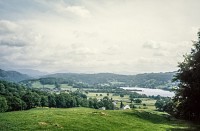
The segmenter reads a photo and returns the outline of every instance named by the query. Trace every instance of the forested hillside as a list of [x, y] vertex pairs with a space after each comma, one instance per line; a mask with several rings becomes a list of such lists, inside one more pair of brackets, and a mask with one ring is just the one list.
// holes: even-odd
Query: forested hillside
[[40, 82], [48, 81], [49, 83], [46, 84], [53, 84], [56, 82], [60, 82], [64, 83], [67, 82], [80, 83], [84, 86], [129, 86], [134, 86], [152, 88], [166, 88], [171, 87], [174, 83], [171, 82], [175, 73], [176, 72], [167, 72], [165, 73], [149, 73], [134, 75], [122, 75], [109, 73], [89, 74], [84, 74], [64, 73], [60, 73], [44, 76], [44, 77], [40, 79]]
[[4, 80], [8, 81], [17, 82], [24, 80], [31, 79], [31, 77], [27, 76], [29, 75], [18, 73], [20, 72], [12, 71], [7, 71], [0, 69], [0, 80]]

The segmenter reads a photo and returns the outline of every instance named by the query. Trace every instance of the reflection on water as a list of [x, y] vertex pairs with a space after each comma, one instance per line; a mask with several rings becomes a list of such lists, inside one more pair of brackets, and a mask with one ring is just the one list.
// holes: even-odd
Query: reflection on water
[[119, 87], [124, 89], [127, 90], [131, 90], [133, 93], [132, 89], [133, 90], [136, 90], [133, 92], [138, 92], [136, 93], [142, 94], [146, 94], [148, 96], [152, 96], [152, 95], [156, 96], [159, 95], [165, 97], [173, 97], [175, 95], [174, 92], [166, 91], [167, 90], [155, 89], [146, 88], [134, 87]]

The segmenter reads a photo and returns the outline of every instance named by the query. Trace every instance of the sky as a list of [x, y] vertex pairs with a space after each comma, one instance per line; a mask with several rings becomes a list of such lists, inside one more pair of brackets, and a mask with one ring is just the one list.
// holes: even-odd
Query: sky
[[95, 73], [104, 72], [126, 74], [132, 74], [150, 72], [165, 72], [176, 71], [178, 63], [183, 61], [183, 55], [190, 52], [193, 44], [192, 41], [197, 39], [197, 33], [200, 27], [200, 15], [199, 0], [109, 0], [22, 0], [0, 0], [0, 68], [5, 69], [33, 69], [48, 72], [63, 72], [86, 73]]

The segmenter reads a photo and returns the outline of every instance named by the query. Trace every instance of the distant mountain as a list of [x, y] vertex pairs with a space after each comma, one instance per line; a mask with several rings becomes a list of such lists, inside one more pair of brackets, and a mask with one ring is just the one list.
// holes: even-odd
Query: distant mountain
[[23, 80], [31, 79], [31, 77], [25, 74], [22, 74], [16, 71], [7, 71], [0, 69], [0, 80], [3, 80], [15, 82], [19, 82]]
[[49, 74], [46, 72], [42, 72], [37, 70], [29, 69], [17, 69], [18, 72], [29, 75], [30, 76], [35, 78], [39, 78], [39, 77]]
[[166, 88], [171, 87], [174, 83], [171, 82], [175, 73], [176, 72], [167, 72], [165, 73], [148, 73], [133, 75], [123, 75], [108, 73], [89, 74], [84, 74], [66, 73], [58, 73], [44, 76], [43, 78], [53, 78], [65, 80], [72, 81], [77, 83], [81, 83], [86, 84], [91, 86], [96, 85], [107, 85], [126, 86], [134, 86], [150, 88]]

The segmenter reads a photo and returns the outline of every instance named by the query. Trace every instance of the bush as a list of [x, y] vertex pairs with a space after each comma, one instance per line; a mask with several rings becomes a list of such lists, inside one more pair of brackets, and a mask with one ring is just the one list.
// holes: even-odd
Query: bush
[[135, 99], [134, 102], [140, 104], [142, 103], [142, 100], [138, 99]]
[[4, 112], [7, 111], [8, 107], [6, 98], [5, 97], [1, 97], [0, 95], [0, 112]]
[[131, 107], [129, 108], [135, 108], [137, 107], [133, 104], [128, 105]]

